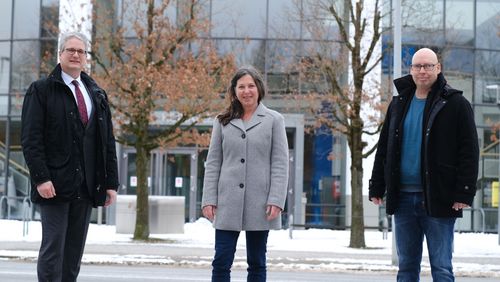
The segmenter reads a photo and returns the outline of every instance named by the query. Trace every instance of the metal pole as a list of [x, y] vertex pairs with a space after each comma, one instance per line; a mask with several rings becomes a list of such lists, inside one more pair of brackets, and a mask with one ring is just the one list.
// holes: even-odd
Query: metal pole
[[97, 209], [97, 224], [100, 225], [102, 224], [103, 214], [103, 207], [101, 206], [100, 205]]
[[[497, 226], [498, 242], [499, 246], [500, 244], [500, 153], [499, 156], [499, 182], [497, 190], [497, 209], [498, 213], [497, 218]], [[500, 85], [497, 84], [496, 87], [496, 99], [497, 105], [499, 101], [499, 97]], [[484, 222], [485, 218], [485, 216], [483, 213], [483, 231], [484, 233], [485, 226]]]
[[[393, 58], [394, 62], [393, 75], [393, 79], [401, 77], [401, 58], [402, 54], [401, 45], [401, 0], [394, 0], [393, 3], [393, 38], [394, 54]], [[395, 227], [394, 216], [392, 216], [392, 257], [391, 255], [393, 265], [398, 265], [398, 260], [396, 246], [396, 240]], [[397, 93], [395, 86], [393, 86], [393, 95], [394, 97]]]

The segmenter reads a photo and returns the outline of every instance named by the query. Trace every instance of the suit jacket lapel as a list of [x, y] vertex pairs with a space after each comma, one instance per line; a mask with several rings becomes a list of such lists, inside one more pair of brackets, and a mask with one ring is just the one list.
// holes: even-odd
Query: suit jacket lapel
[[245, 126], [242, 120], [243, 119], [234, 119], [230, 121], [230, 123], [244, 132], [248, 131], [256, 126], [261, 123], [266, 114], [266, 112], [267, 108], [261, 103], [260, 103], [257, 108], [255, 112], [250, 120], [247, 125], [247, 127], [245, 130]]
[[245, 127], [243, 123], [242, 119], [234, 119], [230, 121], [231, 124], [238, 128], [243, 132], [245, 132]]
[[263, 118], [265, 117], [266, 111], [267, 108], [261, 103], [260, 102], [255, 112], [249, 122], [246, 130], [248, 131], [250, 130], [262, 122]]

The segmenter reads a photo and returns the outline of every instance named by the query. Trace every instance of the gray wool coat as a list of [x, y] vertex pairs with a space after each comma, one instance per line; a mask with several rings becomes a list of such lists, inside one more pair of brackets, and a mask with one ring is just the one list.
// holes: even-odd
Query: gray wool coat
[[288, 177], [288, 146], [283, 116], [277, 112], [269, 109], [260, 103], [246, 127], [241, 119], [234, 119], [224, 126], [216, 119], [214, 123], [205, 169], [202, 206], [213, 205], [217, 207], [214, 222], [215, 229], [238, 231], [245, 230], [249, 231], [277, 229], [281, 229], [281, 216], [269, 222], [266, 218], [266, 205], [273, 205], [284, 208], [287, 193]]

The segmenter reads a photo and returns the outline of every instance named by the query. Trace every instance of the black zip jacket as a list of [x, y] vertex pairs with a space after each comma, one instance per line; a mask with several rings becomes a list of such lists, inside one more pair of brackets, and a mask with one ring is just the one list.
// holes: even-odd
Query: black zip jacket
[[[71, 90], [64, 82], [61, 76], [62, 68], [58, 65], [47, 78], [33, 82], [28, 89], [23, 103], [22, 116], [21, 142], [25, 159], [29, 169], [32, 184], [31, 195], [32, 201], [36, 203], [47, 203], [68, 201], [80, 196], [80, 188], [84, 180], [82, 166], [84, 129], [79, 116], [77, 105]], [[95, 81], [82, 71], [81, 78], [93, 100], [97, 130], [95, 169], [86, 173], [92, 173], [91, 177], [95, 177], [95, 187], [89, 187], [89, 193], [94, 206], [103, 206], [106, 199], [106, 189], [118, 190], [118, 183], [116, 149], [110, 110], [105, 91], [98, 86]], [[38, 193], [36, 186], [50, 180], [56, 189], [56, 197], [49, 199], [42, 198]]]
[[[424, 192], [425, 206], [428, 215], [435, 217], [462, 217], [462, 210], [456, 211], [452, 208], [454, 201], [471, 205], [476, 191], [476, 185], [478, 173], [479, 155], [478, 140], [473, 111], [470, 104], [463, 96], [461, 91], [451, 88], [447, 83], [444, 76], [440, 73], [427, 98], [424, 112], [422, 132], [421, 171]], [[397, 207], [400, 190], [400, 174], [401, 146], [403, 133], [403, 122], [416, 88], [411, 75], [394, 80], [399, 95], [394, 97], [388, 109], [380, 136], [373, 169], [369, 187], [369, 198], [376, 197], [382, 198], [386, 195], [386, 214], [394, 214]]]

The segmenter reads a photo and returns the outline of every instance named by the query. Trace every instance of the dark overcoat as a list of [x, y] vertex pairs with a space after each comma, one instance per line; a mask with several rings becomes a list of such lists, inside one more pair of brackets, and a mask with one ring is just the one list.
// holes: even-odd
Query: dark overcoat
[[[61, 202], [68, 201], [80, 196], [80, 189], [85, 177], [83, 166], [83, 160], [85, 152], [83, 147], [84, 127], [80, 119], [77, 105], [71, 90], [64, 82], [61, 75], [61, 68], [59, 64], [47, 78], [33, 82], [28, 89], [23, 102], [22, 117], [21, 142], [24, 156], [30, 172], [32, 186], [31, 197], [33, 202]], [[94, 103], [95, 116], [97, 123], [97, 133], [95, 151], [95, 168], [85, 171], [95, 179], [95, 187], [89, 187], [89, 194], [94, 206], [103, 206], [106, 199], [106, 189], [118, 189], [117, 161], [114, 135], [110, 109], [105, 91], [88, 75], [82, 71], [81, 78]], [[38, 193], [36, 186], [47, 181], [52, 181], [57, 195], [50, 199], [44, 199]]]
[[[421, 172], [424, 192], [425, 206], [428, 215], [435, 217], [462, 217], [462, 210], [455, 211], [452, 207], [454, 201], [471, 205], [475, 195], [478, 172], [479, 156], [478, 137], [472, 107], [459, 90], [454, 89], [448, 85], [441, 72], [427, 97], [424, 112], [422, 129]], [[413, 78], [409, 75], [393, 81], [400, 95], [394, 96], [388, 109], [380, 136], [371, 179], [369, 187], [369, 197], [386, 197], [386, 214], [394, 214], [398, 202], [400, 190], [400, 171], [401, 149], [404, 119], [416, 89]]]

